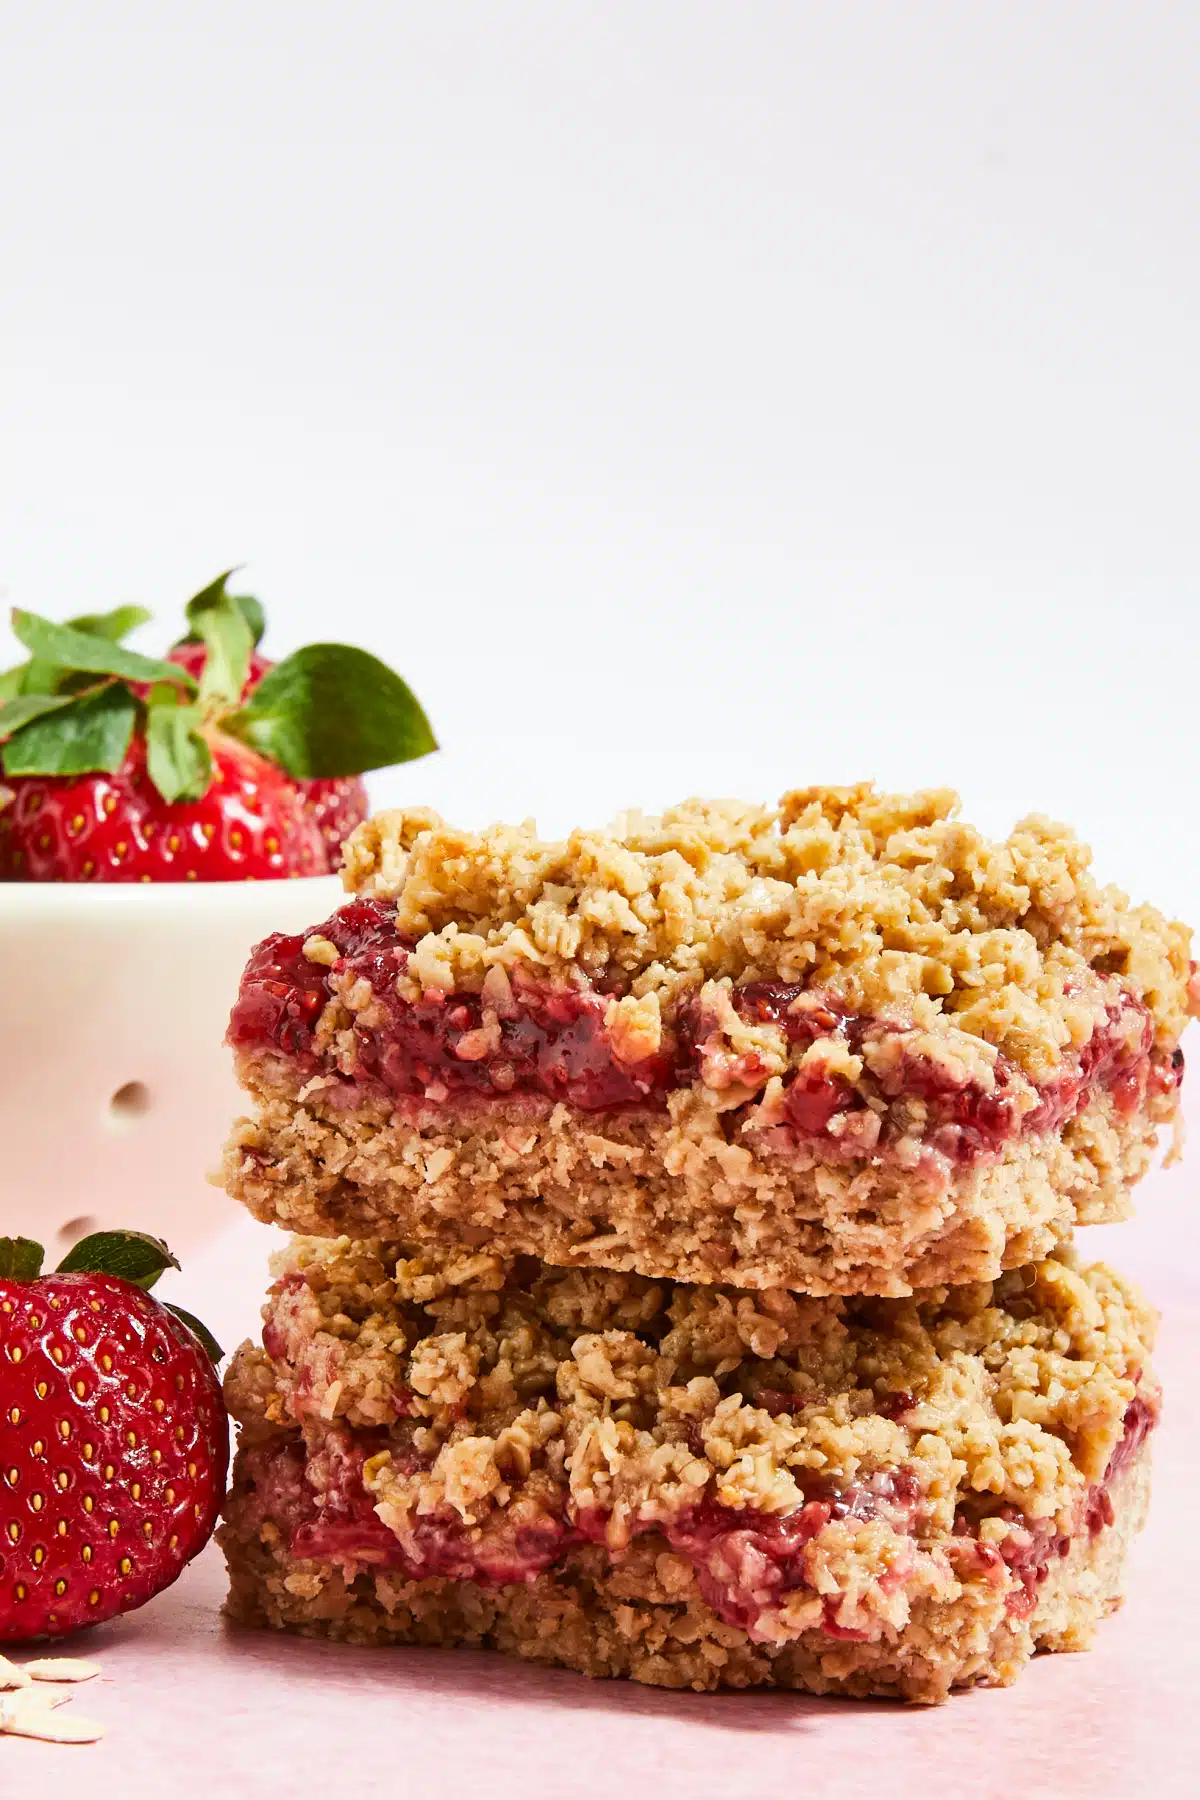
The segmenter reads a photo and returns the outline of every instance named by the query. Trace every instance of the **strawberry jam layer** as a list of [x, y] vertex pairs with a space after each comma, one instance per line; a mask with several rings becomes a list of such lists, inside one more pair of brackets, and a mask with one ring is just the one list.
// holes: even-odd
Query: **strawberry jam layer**
[[[299, 1439], [244, 1451], [239, 1463], [239, 1486], [254, 1490], [256, 1515], [285, 1532], [293, 1557], [399, 1570], [410, 1579], [439, 1578], [493, 1586], [532, 1581], [561, 1562], [570, 1550], [590, 1543], [620, 1558], [609, 1542], [611, 1515], [597, 1509], [568, 1518], [565, 1498], [561, 1512], [524, 1511], [519, 1502], [501, 1512], [486, 1530], [469, 1529], [455, 1513], [413, 1514], [403, 1544], [379, 1518], [362, 1478], [363, 1462], [380, 1447], [378, 1433], [333, 1431], [311, 1458]], [[791, 1593], [813, 1591], [806, 1575], [805, 1551], [831, 1521], [882, 1519], [903, 1534], [910, 1535], [921, 1493], [911, 1472], [898, 1468], [837, 1490], [815, 1481], [804, 1505], [784, 1517], [726, 1507], [707, 1498], [668, 1521], [639, 1523], [623, 1540], [655, 1531], [694, 1568], [702, 1594], [721, 1618], [757, 1637], [764, 1614], [778, 1610]], [[839, 1595], [822, 1602], [823, 1628], [839, 1638], [866, 1635], [838, 1622]], [[898, 1558], [883, 1579], [888, 1588], [900, 1587], [913, 1566], [915, 1542], [909, 1555]]]
[[358, 1014], [354, 1027], [355, 1085], [439, 1103], [461, 1095], [495, 1099], [515, 1094], [537, 1095], [590, 1113], [661, 1104], [678, 1079], [669, 1057], [657, 1056], [629, 1065], [616, 1059], [604, 1023], [608, 1000], [590, 988], [548, 988], [517, 979], [503, 1019], [476, 994], [427, 994], [416, 1002], [403, 999], [395, 991], [413, 945], [396, 932], [391, 908], [372, 900], [347, 905], [316, 930], [339, 949], [339, 961], [330, 969], [307, 959], [303, 948], [307, 935], [270, 937], [252, 953], [231, 1019], [229, 1040], [233, 1047], [280, 1050], [311, 1074], [320, 1064], [312, 1043], [315, 1025], [333, 993], [333, 978], [366, 981], [374, 1001], [368, 1020]]
[[[760, 1133], [773, 1149], [802, 1143], [833, 1159], [878, 1154], [900, 1139], [914, 1140], [952, 1164], [997, 1156], [1017, 1137], [1059, 1131], [1097, 1091], [1109, 1091], [1122, 1113], [1133, 1114], [1151, 1094], [1169, 1095], [1182, 1079], [1183, 1055], [1154, 1053], [1149, 1009], [1113, 979], [1104, 1020], [1080, 1049], [1063, 1053], [1060, 1074], [1034, 1091], [1002, 1052], [996, 1055], [989, 1084], [969, 1076], [951, 1057], [940, 1059], [910, 1048], [917, 1035], [900, 1021], [848, 1011], [828, 995], [781, 982], [743, 983], [732, 990], [733, 1007], [746, 1024], [778, 1027], [793, 1050], [793, 1061], [823, 1040], [863, 1059], [863, 1074], [852, 1084], [819, 1060], [788, 1071], [770, 1103], [761, 1103], [770, 1071], [761, 1056], [731, 1053], [716, 1021], [695, 998], [683, 1003], [665, 1025], [661, 1052], [632, 1061], [620, 1057], [606, 1021], [613, 998], [584, 981], [550, 988], [518, 970], [502, 987], [499, 1005], [480, 994], [426, 992], [416, 999], [397, 991], [414, 945], [397, 933], [392, 906], [368, 899], [347, 904], [316, 930], [337, 952], [332, 964], [310, 960], [303, 947], [312, 934], [268, 937], [251, 955], [230, 1022], [229, 1041], [237, 1049], [283, 1055], [305, 1079], [319, 1072], [334, 1078], [326, 1092], [332, 1104], [382, 1096], [427, 1107], [475, 1105], [517, 1099], [565, 1103], [579, 1112], [664, 1112], [671, 1092], [696, 1085], [739, 1090], [727, 1123]], [[319, 1041], [318, 1023], [335, 997], [346, 1010], [333, 1042]]]
[[[755, 1639], [763, 1637], [763, 1615], [778, 1611], [792, 1594], [812, 1591], [805, 1551], [827, 1526], [833, 1521], [882, 1519], [909, 1541], [906, 1552], [894, 1561], [879, 1583], [885, 1592], [901, 1587], [915, 1564], [916, 1547], [912, 1529], [920, 1498], [919, 1484], [908, 1469], [885, 1471], [841, 1489], [825, 1488], [825, 1498], [815, 1497], [824, 1484], [812, 1484], [813, 1497], [793, 1513], [780, 1516], [731, 1509], [709, 1499], [662, 1529], [669, 1546], [690, 1561], [703, 1598], [726, 1623], [740, 1627]], [[861, 1640], [870, 1634], [839, 1619], [841, 1595], [825, 1595], [822, 1604], [822, 1629], [836, 1637]]]
[[[564, 1518], [543, 1512], [524, 1514], [518, 1505], [508, 1509], [488, 1533], [471, 1532], [456, 1514], [416, 1515], [403, 1545], [379, 1517], [363, 1480], [363, 1463], [387, 1441], [381, 1433], [332, 1431], [311, 1458], [299, 1438], [243, 1450], [238, 1464], [239, 1484], [253, 1491], [255, 1514], [271, 1521], [288, 1536], [291, 1555], [301, 1558], [396, 1569], [414, 1579], [472, 1580], [490, 1586], [529, 1581], [561, 1560], [569, 1547], [585, 1540]], [[392, 1445], [393, 1466], [405, 1464], [406, 1452]], [[423, 1465], [412, 1456], [410, 1473]]]
[[[1039, 1591], [1054, 1562], [1069, 1555], [1074, 1537], [1057, 1529], [1053, 1521], [1029, 1521], [1014, 1507], [1004, 1506], [997, 1515], [1011, 1524], [1011, 1531], [998, 1547], [981, 1543], [964, 1517], [956, 1520], [955, 1561], [959, 1574], [975, 1573], [1002, 1580], [1006, 1571], [1012, 1582], [1005, 1608], [1012, 1618], [1027, 1619], [1036, 1609]], [[1110, 1490], [1115, 1480], [1131, 1466], [1159, 1417], [1158, 1395], [1136, 1395], [1125, 1412], [1122, 1435], [1109, 1460], [1101, 1481], [1088, 1486], [1079, 1519], [1090, 1538], [1116, 1521]]]
[[[252, 1495], [252, 1516], [282, 1530], [292, 1556], [357, 1568], [390, 1568], [413, 1580], [472, 1580], [488, 1587], [534, 1581], [584, 1544], [600, 1545], [618, 1563], [630, 1538], [654, 1531], [693, 1568], [697, 1585], [714, 1613], [761, 1643], [774, 1639], [771, 1622], [792, 1595], [815, 1598], [807, 1551], [829, 1524], [846, 1519], [881, 1519], [906, 1545], [877, 1580], [885, 1594], [903, 1587], [918, 1564], [919, 1485], [910, 1469], [884, 1469], [839, 1489], [816, 1479], [806, 1485], [802, 1506], [783, 1516], [725, 1507], [707, 1496], [671, 1519], [627, 1527], [618, 1546], [612, 1544], [612, 1517], [598, 1508], [572, 1516], [565, 1495], [559, 1512], [524, 1507], [516, 1500], [483, 1529], [466, 1526], [453, 1511], [411, 1515], [403, 1544], [380, 1518], [363, 1482], [363, 1461], [387, 1444], [394, 1464], [418, 1472], [427, 1463], [375, 1431], [330, 1431], [312, 1455], [299, 1438], [254, 1446], [239, 1457], [239, 1490]], [[1029, 1619], [1051, 1566], [1070, 1552], [1071, 1536], [1006, 1506], [1001, 1514], [1012, 1529], [999, 1547], [984, 1543], [962, 1516], [944, 1547], [959, 1578], [1005, 1584], [1008, 1616]], [[1132, 1464], [1157, 1418], [1157, 1398], [1136, 1397], [1124, 1415], [1124, 1431], [1102, 1479], [1087, 1491], [1078, 1523], [1092, 1537], [1115, 1521], [1109, 1485]], [[854, 1614], [844, 1619], [844, 1596], [826, 1593], [820, 1603], [820, 1630], [834, 1637], [860, 1641], [870, 1632]]]
[[1093, 1536], [1115, 1522], [1110, 1490], [1112, 1482], [1133, 1463], [1150, 1432], [1157, 1424], [1160, 1408], [1157, 1395], [1137, 1395], [1130, 1404], [1125, 1413], [1123, 1435], [1113, 1452], [1106, 1469], [1103, 1481], [1089, 1490], [1085, 1516], [1088, 1530]]
[[[484, 1529], [467, 1527], [454, 1512], [412, 1513], [403, 1543], [379, 1518], [363, 1480], [363, 1461], [388, 1442], [386, 1433], [334, 1430], [310, 1456], [299, 1438], [250, 1448], [239, 1459], [239, 1487], [253, 1495], [253, 1515], [283, 1531], [293, 1557], [401, 1571], [408, 1579], [439, 1578], [491, 1586], [531, 1582], [561, 1563], [571, 1549], [590, 1544], [605, 1548], [618, 1563], [630, 1537], [653, 1531], [690, 1564], [705, 1600], [723, 1620], [762, 1642], [773, 1636], [769, 1622], [794, 1594], [815, 1597], [807, 1551], [829, 1524], [843, 1520], [881, 1520], [906, 1545], [877, 1580], [884, 1593], [903, 1588], [917, 1566], [921, 1488], [909, 1469], [887, 1469], [841, 1488], [812, 1479], [802, 1505], [785, 1516], [728, 1508], [707, 1495], [669, 1520], [639, 1524], [612, 1545], [612, 1516], [599, 1509], [572, 1514], [565, 1496], [557, 1512], [513, 1502]], [[999, 1547], [983, 1543], [965, 1518], [957, 1519], [954, 1537], [942, 1541], [960, 1579], [982, 1579], [1007, 1586], [1006, 1610], [1016, 1620], [1030, 1617], [1052, 1564], [1070, 1553], [1073, 1537], [1006, 1507], [1001, 1514], [1012, 1528]], [[1138, 1396], [1126, 1411], [1123, 1435], [1100, 1482], [1090, 1487], [1080, 1510], [1080, 1528], [1093, 1536], [1114, 1522], [1109, 1486], [1132, 1463], [1157, 1419], [1157, 1398]], [[842, 1595], [823, 1595], [820, 1628], [833, 1637], [861, 1640], [869, 1634], [858, 1615], [844, 1620]], [[393, 1464], [417, 1473], [425, 1461], [393, 1443]]]
[[[1168, 1092], [1182, 1080], [1183, 1058], [1179, 1050], [1157, 1070], [1152, 1062], [1153, 1029], [1148, 1009], [1127, 990], [1115, 986], [1106, 1009], [1107, 1017], [1083, 1047], [1064, 1056], [1061, 1075], [1037, 1089], [1035, 1106], [1029, 1107], [1028, 1089], [1007, 1057], [997, 1054], [990, 1088], [964, 1075], [953, 1062], [907, 1053], [903, 1024], [847, 1011], [825, 997], [806, 993], [794, 984], [758, 982], [735, 989], [734, 1004], [747, 1023], [782, 1027], [790, 1043], [802, 1051], [821, 1039], [831, 1040], [870, 1060], [869, 1080], [855, 1084], [820, 1071], [799, 1070], [785, 1086], [781, 1120], [802, 1136], [823, 1134], [837, 1117], [840, 1140], [872, 1149], [887, 1132], [887, 1108], [898, 1102], [919, 1102], [924, 1115], [921, 1134], [926, 1146], [957, 1163], [997, 1154], [1014, 1137], [1060, 1131], [1095, 1091], [1109, 1090], [1121, 1111], [1131, 1115], [1143, 1102], [1151, 1079]], [[733, 1079], [753, 1078], [753, 1070], [737, 1066]], [[875, 1126], [883, 1103], [883, 1126]]]

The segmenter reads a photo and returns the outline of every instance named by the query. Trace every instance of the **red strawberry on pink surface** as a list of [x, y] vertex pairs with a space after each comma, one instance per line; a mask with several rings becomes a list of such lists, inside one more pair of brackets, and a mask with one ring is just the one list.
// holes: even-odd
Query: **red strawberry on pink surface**
[[274, 665], [256, 649], [263, 616], [256, 600], [229, 594], [224, 575], [188, 603], [190, 634], [162, 661], [128, 650], [120, 640], [149, 616], [134, 607], [58, 625], [17, 609], [13, 628], [32, 656], [0, 679], [0, 881], [222, 881], [322, 874], [337, 868], [343, 838], [367, 815], [361, 772], [425, 754], [437, 746], [423, 710], [401, 678], [368, 653], [338, 643], [311, 645]]
[[41, 1274], [41, 1247], [24, 1239], [0, 1238], [0, 1644], [56, 1637], [135, 1608], [172, 1583], [212, 1534], [225, 1490], [229, 1428], [213, 1358], [221, 1352], [196, 1322], [153, 1299], [146, 1290], [174, 1260], [158, 1241], [133, 1233], [100, 1233], [77, 1244], [55, 1274]]

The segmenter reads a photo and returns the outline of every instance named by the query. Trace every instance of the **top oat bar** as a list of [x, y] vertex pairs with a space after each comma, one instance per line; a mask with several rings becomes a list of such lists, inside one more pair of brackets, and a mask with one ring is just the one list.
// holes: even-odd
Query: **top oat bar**
[[612, 828], [542, 843], [530, 825], [463, 833], [426, 811], [387, 812], [361, 826], [346, 846], [347, 906], [303, 936], [269, 938], [250, 957], [229, 1035], [258, 1115], [239, 1124], [225, 1159], [228, 1188], [256, 1214], [309, 1234], [399, 1234], [681, 1280], [848, 1295], [983, 1280], [1048, 1253], [1076, 1224], [1119, 1219], [1179, 1101], [1182, 1029], [1200, 1001], [1185, 927], [1093, 880], [1088, 850], [1066, 829], [1034, 816], [994, 843], [960, 821], [948, 790], [889, 797], [866, 785], [790, 792], [777, 808], [692, 800], [655, 818], [629, 813]]

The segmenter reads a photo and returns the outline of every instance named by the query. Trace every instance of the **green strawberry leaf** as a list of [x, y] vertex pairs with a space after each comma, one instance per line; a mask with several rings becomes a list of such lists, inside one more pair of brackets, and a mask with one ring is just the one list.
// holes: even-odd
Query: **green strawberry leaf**
[[[81, 686], [90, 685], [90, 675], [75, 673], [56, 662], [39, 657], [34, 657], [0, 677], [0, 698], [12, 695], [48, 695], [78, 691]], [[66, 621], [67, 628], [84, 632], [110, 642], [118, 642], [130, 631], [151, 618], [151, 614], [139, 606], [127, 605], [102, 614], [81, 615]]]
[[31, 721], [58, 710], [70, 703], [72, 695], [59, 696], [49, 693], [39, 693], [19, 696], [9, 699], [0, 699], [0, 738], [9, 736]]
[[129, 604], [111, 610], [105, 613], [76, 616], [66, 622], [70, 628], [101, 637], [112, 642], [120, 642], [128, 633], [151, 620], [152, 614], [141, 606]]
[[65, 625], [61, 625], [15, 607], [11, 614], [13, 632], [34, 657], [70, 670], [112, 675], [136, 682], [168, 681], [193, 693], [197, 684], [185, 671], [173, 663], [143, 656], [103, 637]]
[[43, 1248], [38, 1242], [21, 1237], [0, 1237], [0, 1278], [24, 1281], [35, 1280], [41, 1273], [43, 1257]]
[[170, 1312], [193, 1333], [213, 1363], [219, 1363], [226, 1354], [213, 1335], [203, 1323], [184, 1309], [172, 1303], [163, 1303]]
[[[241, 594], [228, 596], [242, 613], [251, 634], [252, 645], [256, 647], [264, 635], [266, 622], [264, 608], [254, 596]], [[192, 644], [203, 640], [193, 618], [193, 609], [198, 607], [216, 591], [224, 591], [230, 577], [239, 571], [237, 567], [226, 572], [190, 601], [185, 609], [189, 622], [189, 633], [179, 642]]]
[[207, 792], [212, 780], [213, 766], [210, 748], [200, 729], [202, 714], [199, 706], [178, 704], [177, 690], [165, 688], [165, 684], [150, 691], [146, 723], [147, 771], [154, 786], [169, 805], [182, 800], [197, 800]]
[[124, 685], [112, 683], [70, 699], [67, 704], [24, 725], [11, 736], [0, 752], [7, 777], [31, 775], [67, 776], [99, 771], [113, 772], [120, 767], [129, 746], [138, 713], [138, 701]]
[[235, 604], [241, 609], [251, 633], [253, 645], [258, 646], [264, 634], [266, 624], [264, 608], [255, 596], [240, 594], [232, 596]]
[[58, 1265], [58, 1273], [86, 1272], [120, 1277], [149, 1292], [167, 1268], [178, 1269], [180, 1265], [165, 1243], [147, 1234], [131, 1231], [103, 1231], [91, 1234], [78, 1241]]
[[236, 571], [229, 570], [187, 604], [186, 613], [191, 632], [206, 645], [207, 655], [200, 683], [201, 703], [217, 700], [236, 705], [248, 676], [253, 643], [251, 627], [239, 602], [225, 590], [229, 576]]
[[364, 650], [338, 644], [315, 644], [297, 651], [265, 674], [244, 706], [222, 721], [222, 729], [282, 766], [295, 779], [349, 776], [417, 758], [437, 749], [437, 742], [422, 707], [402, 678]]

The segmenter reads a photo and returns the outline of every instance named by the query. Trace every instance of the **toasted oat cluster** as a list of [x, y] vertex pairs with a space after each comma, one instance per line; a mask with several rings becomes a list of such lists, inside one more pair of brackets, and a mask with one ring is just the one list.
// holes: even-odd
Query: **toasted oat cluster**
[[[397, 931], [415, 946], [406, 970], [414, 993], [481, 992], [490, 970], [542, 970], [552, 986], [581, 975], [625, 1001], [613, 1019], [628, 1063], [660, 1049], [662, 1011], [705, 983], [781, 982], [835, 993], [850, 1012], [881, 1016], [899, 1002], [919, 1027], [941, 1035], [958, 1030], [953, 1049], [971, 1063], [991, 1060], [975, 1043], [1001, 1048], [1034, 1081], [1056, 1074], [1063, 1051], [1087, 1041], [1098, 1018], [1094, 977], [1127, 976], [1151, 1013], [1156, 1040], [1173, 1047], [1187, 1018], [1188, 933], [1090, 877], [1090, 853], [1069, 830], [1038, 817], [1026, 818], [999, 844], [957, 820], [957, 796], [947, 789], [892, 797], [863, 785], [788, 793], [777, 810], [733, 802], [690, 801], [654, 819], [630, 813], [612, 831], [576, 832], [563, 843], [542, 843], [528, 824], [472, 834], [452, 830], [430, 811], [385, 813], [359, 827], [346, 848], [345, 877], [349, 891], [395, 904]], [[735, 1053], [763, 1047], [724, 1017]]]
[[1145, 1507], [1146, 1440], [1159, 1404], [1148, 1362], [1154, 1319], [1136, 1293], [1104, 1266], [1082, 1267], [1070, 1252], [977, 1286], [891, 1299], [814, 1300], [778, 1289], [751, 1293], [411, 1244], [298, 1239], [280, 1261], [264, 1317], [263, 1348], [242, 1347], [226, 1382], [242, 1440], [224, 1537], [237, 1614], [261, 1622], [360, 1640], [491, 1643], [536, 1658], [672, 1686], [777, 1685], [939, 1700], [955, 1685], [1011, 1679], [1036, 1646], [1079, 1645], [1116, 1598], [1123, 1550]]
[[1087, 849], [1066, 830], [1034, 817], [994, 844], [957, 820], [951, 793], [885, 796], [863, 787], [794, 792], [776, 810], [694, 800], [655, 819], [630, 814], [616, 829], [544, 844], [528, 826], [462, 834], [427, 812], [384, 814], [360, 827], [347, 848], [348, 905], [306, 935], [270, 938], [252, 955], [229, 1029], [243, 1083], [258, 1103], [256, 1117], [238, 1126], [226, 1157], [227, 1186], [257, 1214], [303, 1231], [398, 1234], [682, 1280], [813, 1292], [902, 1294], [933, 1283], [983, 1280], [1048, 1253], [1074, 1224], [1120, 1217], [1178, 1103], [1181, 1033], [1198, 1000], [1185, 928], [1093, 881]]

